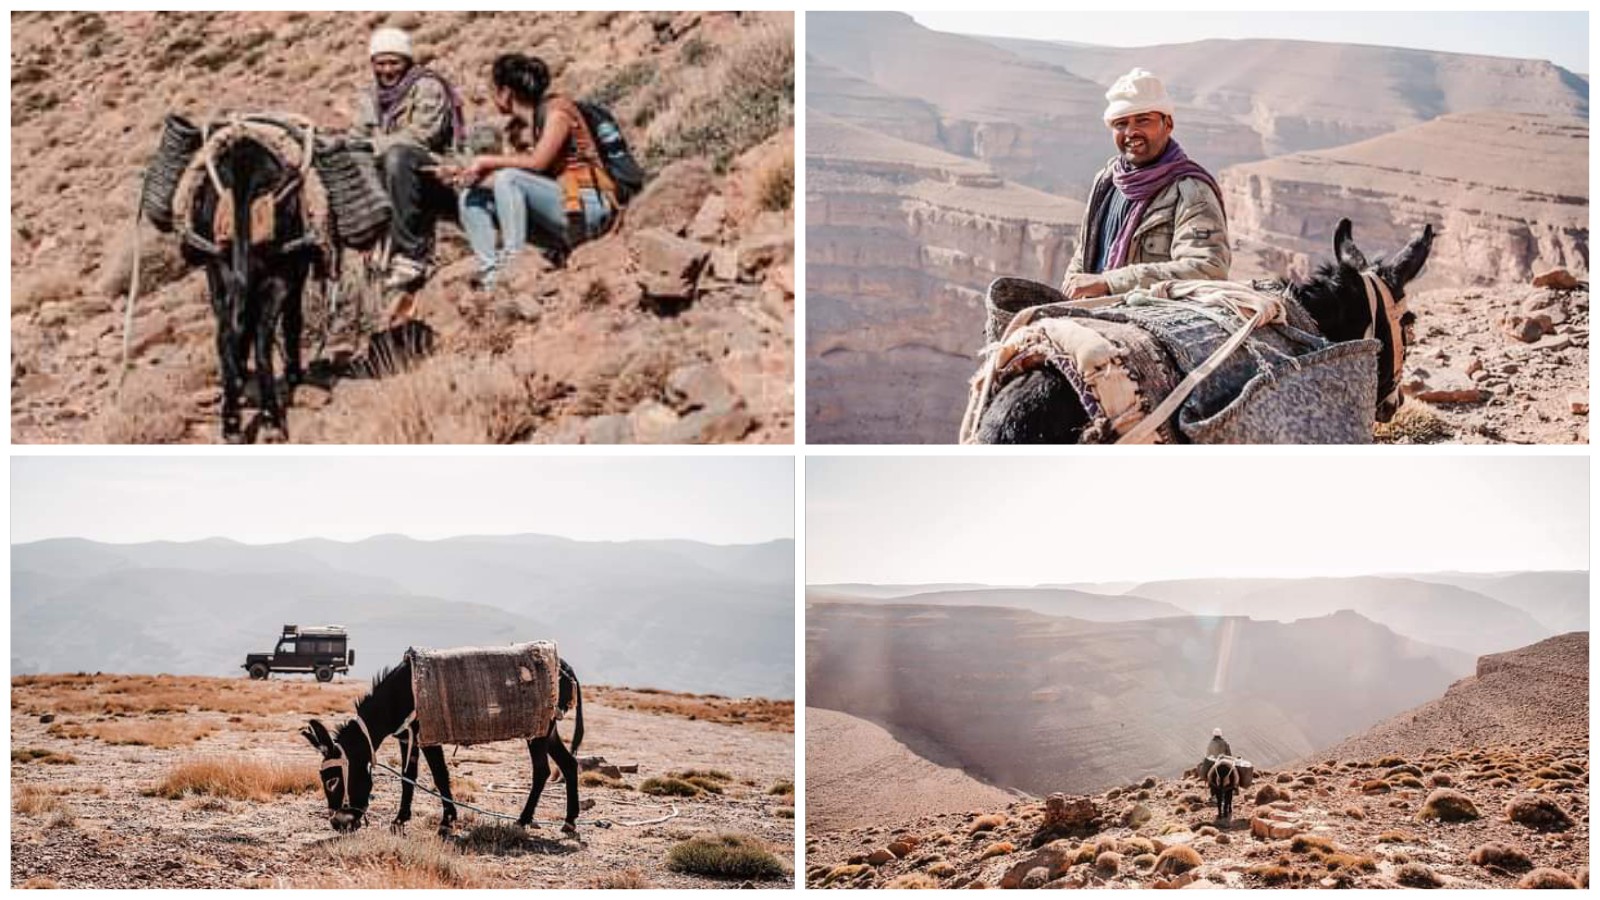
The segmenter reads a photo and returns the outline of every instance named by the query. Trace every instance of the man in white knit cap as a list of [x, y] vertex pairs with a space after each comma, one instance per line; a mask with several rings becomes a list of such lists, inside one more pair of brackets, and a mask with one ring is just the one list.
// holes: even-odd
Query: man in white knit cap
[[464, 138], [462, 103], [456, 91], [442, 75], [417, 62], [409, 34], [401, 29], [386, 26], [374, 32], [369, 43], [369, 58], [374, 77], [373, 87], [359, 96], [357, 131], [372, 140], [385, 186], [394, 207], [390, 238], [390, 272], [384, 286], [391, 291], [414, 290], [425, 280], [432, 252], [435, 227], [440, 214], [454, 212], [455, 194], [428, 172], [440, 163], [437, 154], [445, 153]]
[[1210, 173], [1186, 156], [1172, 135], [1174, 106], [1159, 78], [1142, 68], [1135, 68], [1115, 82], [1106, 94], [1108, 105], [1103, 115], [1118, 152], [1095, 177], [1077, 246], [1061, 290], [1073, 299], [1123, 293], [1164, 280], [1227, 279], [1231, 260], [1224, 209], [1219, 188]]

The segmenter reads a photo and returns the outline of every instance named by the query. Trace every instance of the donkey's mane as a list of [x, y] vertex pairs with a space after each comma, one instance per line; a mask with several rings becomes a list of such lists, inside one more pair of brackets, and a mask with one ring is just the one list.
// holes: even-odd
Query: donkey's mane
[[[370, 691], [355, 704], [355, 713], [371, 726], [375, 715], [384, 711], [399, 699], [399, 690], [410, 691], [409, 662], [403, 662], [397, 665], [383, 668], [372, 678]], [[353, 718], [342, 725], [339, 732], [340, 736], [353, 729], [359, 729]], [[406, 677], [393, 677], [404, 674]]]

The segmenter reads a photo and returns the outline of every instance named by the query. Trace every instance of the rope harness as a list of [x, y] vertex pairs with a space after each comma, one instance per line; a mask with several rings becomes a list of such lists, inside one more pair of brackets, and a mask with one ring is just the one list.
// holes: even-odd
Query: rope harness
[[[1223, 281], [1160, 281], [1146, 291], [1041, 304], [1022, 309], [1012, 318], [998, 341], [983, 348], [979, 371], [962, 420], [959, 443], [974, 444], [980, 422], [994, 393], [996, 380], [1013, 360], [1026, 354], [1019, 333], [1048, 310], [1091, 309], [1121, 304], [1132, 306], [1173, 305], [1193, 309], [1233, 333], [1202, 362], [1190, 370], [1174, 389], [1146, 413], [1132, 375], [1122, 363], [1119, 347], [1098, 333], [1067, 318], [1049, 318], [1035, 326], [1054, 330], [1046, 336], [1072, 358], [1104, 408], [1117, 436], [1116, 444], [1144, 444], [1160, 442], [1158, 431], [1194, 392], [1260, 328], [1286, 322], [1286, 297]], [[1397, 302], [1387, 284], [1373, 270], [1361, 272], [1369, 309], [1369, 321], [1364, 338], [1375, 338], [1381, 308], [1390, 339], [1381, 342], [1392, 356], [1390, 370], [1380, 374], [1388, 388], [1381, 400], [1390, 404], [1397, 401], [1405, 354], [1404, 332], [1401, 320], [1407, 312], [1403, 299]]]

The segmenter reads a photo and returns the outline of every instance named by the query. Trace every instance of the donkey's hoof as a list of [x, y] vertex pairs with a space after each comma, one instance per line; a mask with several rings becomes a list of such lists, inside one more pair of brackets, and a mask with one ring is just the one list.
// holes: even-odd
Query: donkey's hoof
[[391, 833], [399, 834], [404, 833], [407, 824], [407, 820], [397, 818], [390, 823], [389, 828]]
[[577, 836], [578, 830], [574, 822], [569, 821], [564, 823], [561, 829], [562, 833], [571, 836]]
[[258, 439], [260, 443], [269, 444], [282, 444], [287, 442], [288, 438], [287, 430], [282, 425], [265, 425], [261, 428]]
[[223, 436], [224, 442], [230, 445], [242, 445], [248, 442], [242, 431], [224, 431]]

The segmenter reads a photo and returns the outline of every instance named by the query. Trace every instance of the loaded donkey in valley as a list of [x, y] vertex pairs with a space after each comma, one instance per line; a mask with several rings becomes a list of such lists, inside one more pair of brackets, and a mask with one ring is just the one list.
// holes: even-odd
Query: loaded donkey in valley
[[[442, 744], [467, 745], [507, 739], [524, 739], [532, 760], [533, 781], [517, 824], [525, 828], [533, 825], [538, 801], [550, 774], [551, 757], [560, 769], [566, 789], [565, 834], [576, 834], [579, 808], [577, 754], [584, 735], [581, 685], [571, 666], [559, 657], [552, 642], [536, 642], [505, 647], [435, 651], [409, 650], [401, 664], [375, 677], [372, 692], [356, 703], [355, 716], [331, 732], [316, 718], [300, 733], [322, 754], [321, 781], [334, 830], [352, 832], [362, 825], [371, 801], [377, 750], [389, 734], [398, 739], [403, 775], [400, 808], [391, 826], [397, 829], [409, 822], [420, 749], [444, 805], [438, 833], [448, 835], [457, 816]], [[556, 727], [558, 720], [575, 709], [571, 748], [564, 745]]]

